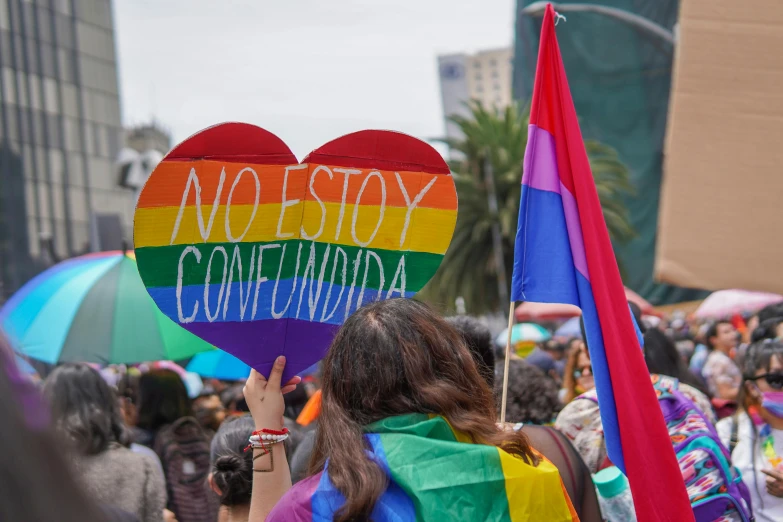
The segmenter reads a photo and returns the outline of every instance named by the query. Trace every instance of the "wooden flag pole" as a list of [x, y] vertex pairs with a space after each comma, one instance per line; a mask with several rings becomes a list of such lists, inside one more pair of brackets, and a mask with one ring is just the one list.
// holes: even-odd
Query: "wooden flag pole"
[[507, 335], [507, 340], [505, 348], [505, 355], [503, 381], [501, 406], [500, 421], [501, 427], [505, 426], [506, 407], [507, 403], [508, 387], [509, 364], [511, 349], [512, 329], [514, 322], [515, 302], [511, 301], [510, 305]]

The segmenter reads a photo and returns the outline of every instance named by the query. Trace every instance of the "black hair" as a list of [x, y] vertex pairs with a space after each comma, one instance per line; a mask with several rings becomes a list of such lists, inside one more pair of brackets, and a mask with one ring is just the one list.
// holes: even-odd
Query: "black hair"
[[638, 327], [642, 334], [643, 334], [648, 330], [642, 319], [642, 311], [638, 304], [632, 301], [628, 301], [629, 307], [632, 313], [632, 315]]
[[[640, 307], [635, 303], [631, 301], [627, 301], [634, 320], [641, 333], [644, 334], [647, 329], [642, 319], [642, 312]], [[583, 314], [580, 318], [580, 330], [586, 347], [588, 346]]]
[[254, 423], [251, 416], [246, 415], [241, 417], [230, 418], [223, 422], [211, 442], [211, 452], [212, 474], [214, 483], [220, 491], [220, 503], [227, 506], [242, 505], [249, 504], [251, 499], [253, 472], [253, 452], [244, 450], [248, 444], [248, 440], [254, 430]]
[[766, 306], [759, 311], [757, 315], [760, 323], [772, 318], [779, 318], [783, 321], [783, 301], [776, 303]]
[[714, 346], [712, 344], [711, 339], [717, 336], [719, 325], [725, 324], [732, 325], [731, 321], [725, 320], [719, 320], [712, 323], [708, 328], [705, 334], [705, 343], [707, 347], [710, 351], [714, 350]]
[[[507, 397], [507, 419], [511, 422], [517, 422], [537, 424], [546, 424], [551, 423], [559, 409], [560, 403], [558, 396], [558, 388], [552, 379], [539, 369], [521, 360], [509, 360], [508, 392]], [[499, 384], [495, 391], [498, 397], [502, 392], [502, 384]]]
[[34, 385], [21, 375], [15, 366], [12, 352], [0, 332], [0, 418], [3, 424], [0, 433], [0, 521], [15, 521], [106, 522], [106, 518], [81, 489], [72, 475], [59, 443], [47, 425], [48, 421], [43, 401]]
[[454, 316], [446, 319], [459, 333], [470, 351], [478, 367], [479, 372], [486, 381], [490, 387], [494, 387], [495, 376], [494, 372], [495, 368], [495, 357], [492, 345], [492, 337], [490, 331], [484, 324], [474, 317], [466, 316]]
[[783, 317], [778, 317], [774, 316], [766, 319], [760, 322], [758, 327], [753, 330], [751, 337], [751, 342], [756, 343], [764, 340], [765, 339], [774, 339], [778, 337], [777, 330], [778, 326], [783, 322]]
[[43, 391], [51, 406], [52, 416], [56, 430], [66, 437], [81, 455], [94, 455], [105, 451], [112, 442], [127, 444], [127, 438], [116, 395], [110, 387], [96, 370], [84, 364], [67, 363], [57, 367], [44, 382]]
[[170, 424], [183, 417], [192, 415], [190, 400], [184, 383], [176, 372], [166, 369], [156, 369], [143, 374], [139, 380], [139, 402], [137, 427], [155, 432], [164, 425]]
[[[757, 372], [762, 369], [767, 373], [770, 371], [772, 359], [776, 357], [783, 362], [783, 342], [775, 340], [767, 339], [750, 345], [747, 350], [743, 362], [743, 382], [740, 388], [738, 397], [738, 401], [743, 409], [747, 410], [749, 398], [747, 387], [749, 380], [754, 378]], [[756, 466], [758, 431], [755, 423], [751, 422], [753, 438], [751, 442], [751, 449], [752, 453], [751, 460], [753, 464], [753, 474], [754, 484], [762, 504], [762, 510], [764, 503], [757, 480]]]
[[695, 388], [709, 397], [709, 393], [703, 383], [688, 369], [674, 343], [665, 333], [655, 327], [645, 331], [643, 351], [649, 373], [663, 375], [676, 378], [680, 381]]

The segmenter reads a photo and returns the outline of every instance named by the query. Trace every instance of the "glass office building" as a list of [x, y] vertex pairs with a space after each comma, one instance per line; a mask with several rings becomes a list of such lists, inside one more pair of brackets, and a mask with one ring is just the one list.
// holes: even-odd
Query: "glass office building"
[[[0, 302], [37, 273], [58, 260], [98, 249], [114, 248], [125, 239], [130, 240], [134, 200], [133, 191], [119, 185], [113, 164], [121, 145], [122, 133], [111, 0], [0, 0]], [[115, 225], [109, 238], [100, 228], [107, 220]]]

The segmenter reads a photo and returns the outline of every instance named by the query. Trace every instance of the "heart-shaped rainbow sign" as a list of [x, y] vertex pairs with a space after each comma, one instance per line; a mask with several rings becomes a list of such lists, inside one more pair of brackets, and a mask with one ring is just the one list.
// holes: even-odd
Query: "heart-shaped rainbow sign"
[[450, 170], [438, 152], [421, 140], [391, 131], [366, 130], [344, 136], [319, 147], [299, 163], [289, 149], [278, 137], [254, 125], [227, 122], [201, 131], [174, 148], [153, 171], [139, 197], [134, 221], [134, 239], [139, 272], [150, 294], [163, 313], [188, 330], [266, 374], [277, 355], [287, 356], [286, 379], [322, 359], [338, 327], [356, 308], [373, 300], [415, 295], [435, 273], [449, 245], [457, 217], [457, 196]]

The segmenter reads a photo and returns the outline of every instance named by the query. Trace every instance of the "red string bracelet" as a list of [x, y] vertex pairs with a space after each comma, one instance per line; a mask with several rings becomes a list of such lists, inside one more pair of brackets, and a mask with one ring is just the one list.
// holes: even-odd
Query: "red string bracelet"
[[285, 435], [289, 434], [289, 430], [285, 427], [283, 427], [282, 430], [263, 429], [254, 431], [253, 430], [252, 435], [270, 434], [271, 435]]

